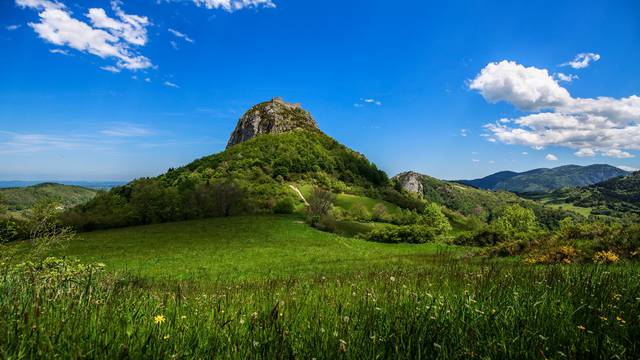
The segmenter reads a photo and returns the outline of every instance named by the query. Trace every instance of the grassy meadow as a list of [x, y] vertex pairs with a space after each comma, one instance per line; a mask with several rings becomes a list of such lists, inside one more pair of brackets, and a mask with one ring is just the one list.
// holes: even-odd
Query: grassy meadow
[[58, 254], [68, 260], [47, 260], [36, 271], [18, 268], [3, 271], [0, 287], [0, 339], [0, 358], [141, 358], [145, 359], [218, 358], [318, 358], [404, 358], [408, 359], [491, 358], [531, 359], [638, 358], [640, 354], [640, 268], [633, 264], [528, 266], [517, 262], [468, 258], [472, 249], [434, 244], [381, 244], [320, 232], [305, 225], [296, 215], [222, 218], [144, 226], [82, 234]]

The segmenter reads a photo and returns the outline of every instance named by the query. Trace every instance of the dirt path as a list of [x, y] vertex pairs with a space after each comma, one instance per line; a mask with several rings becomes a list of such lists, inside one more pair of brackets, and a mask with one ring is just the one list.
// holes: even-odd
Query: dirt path
[[294, 192], [298, 194], [298, 195], [303, 201], [306, 206], [309, 206], [309, 204], [303, 195], [298, 188], [293, 185], [289, 184], [289, 186]]

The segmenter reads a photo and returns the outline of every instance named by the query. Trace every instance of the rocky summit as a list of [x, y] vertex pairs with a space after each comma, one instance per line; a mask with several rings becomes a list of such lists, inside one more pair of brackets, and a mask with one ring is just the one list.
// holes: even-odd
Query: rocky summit
[[316, 122], [313, 118], [310, 113], [300, 107], [300, 104], [286, 102], [281, 98], [277, 97], [269, 101], [255, 105], [240, 118], [236, 127], [232, 133], [226, 148], [244, 142], [262, 134], [275, 134], [293, 131], [301, 129], [314, 130], [319, 130]]
[[420, 197], [424, 196], [423, 195], [424, 187], [422, 183], [422, 178], [424, 175], [411, 171], [396, 175], [393, 179], [397, 181], [402, 189], [410, 193], [416, 194]]

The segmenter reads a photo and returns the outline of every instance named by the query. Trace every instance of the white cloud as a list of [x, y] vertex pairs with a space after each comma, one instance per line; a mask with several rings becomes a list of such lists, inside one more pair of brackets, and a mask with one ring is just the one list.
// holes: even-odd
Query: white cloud
[[608, 149], [603, 155], [615, 158], [621, 158], [619, 159], [626, 158], [631, 158], [636, 157], [628, 152], [617, 149]]
[[111, 127], [107, 129], [100, 131], [101, 134], [112, 137], [136, 137], [149, 136], [155, 133], [148, 128], [133, 124], [119, 123], [120, 124], [115, 124]]
[[558, 160], [557, 156], [556, 156], [553, 154], [547, 154], [545, 157], [546, 160], [551, 161], [556, 161]]
[[618, 158], [634, 156], [627, 150], [640, 150], [640, 97], [634, 95], [619, 99], [607, 97], [589, 98], [574, 98], [549, 75], [547, 70], [524, 66], [508, 61], [488, 64], [470, 84], [470, 88], [479, 91], [488, 102], [506, 101], [523, 111], [536, 112], [509, 120], [500, 119], [496, 123], [484, 125], [490, 134], [486, 137], [491, 141], [500, 141], [504, 143], [523, 145], [539, 149], [549, 146], [559, 146], [577, 149], [576, 156], [593, 156], [597, 154]]
[[570, 61], [562, 64], [559, 66], [569, 66], [575, 69], [580, 69], [585, 68], [589, 66], [591, 62], [595, 62], [600, 59], [600, 55], [596, 53], [581, 53], [575, 56], [574, 61]]
[[472, 162], [477, 163], [481, 162], [480, 161], [479, 159], [472, 159]]
[[504, 61], [497, 63], [489, 63], [476, 78], [472, 80], [469, 86], [471, 89], [479, 91], [486, 100], [492, 103], [503, 101], [510, 102], [521, 110], [534, 111], [551, 108], [563, 104], [571, 98], [569, 93], [566, 89], [562, 88], [546, 69], [540, 69], [533, 67], [525, 67], [512, 61]]
[[573, 154], [579, 157], [592, 157], [596, 155], [596, 153], [593, 149], [589, 148], [582, 148]]
[[89, 9], [87, 16], [90, 20], [92, 25], [74, 18], [64, 4], [55, 1], [41, 0], [16, 0], [16, 4], [24, 8], [31, 8], [39, 11], [40, 22], [29, 24], [42, 39], [50, 43], [60, 46], [64, 46], [94, 55], [104, 59], [114, 59], [118, 68], [133, 70], [147, 69], [153, 66], [149, 59], [137, 53], [135, 46], [145, 45], [147, 41], [146, 28], [150, 23], [146, 17], [126, 14], [121, 10], [119, 1], [111, 1], [112, 9], [118, 19], [107, 16], [105, 10], [100, 8]]
[[178, 88], [180, 87], [176, 84], [168, 81], [165, 81], [164, 84], [165, 86], [174, 88]]
[[465, 137], [468, 135], [468, 129], [461, 129], [460, 132], [460, 136]]
[[22, 26], [20, 25], [10, 25], [5, 27], [5, 29], [8, 31], [14, 31], [20, 28]]
[[382, 102], [378, 100], [371, 98], [367, 98], [363, 99], [360, 99], [360, 102], [354, 104], [354, 107], [361, 108], [367, 105], [371, 105], [382, 106]]
[[521, 154], [525, 156], [529, 155], [529, 153], [527, 152], [522, 152]]
[[251, 7], [259, 7], [274, 8], [277, 6], [270, 0], [193, 0], [194, 3], [199, 6], [203, 6], [209, 9], [222, 9], [229, 12], [240, 10], [244, 8]]
[[120, 73], [121, 71], [122, 70], [118, 68], [113, 66], [102, 66], [104, 67], [99, 67], [103, 70], [113, 73]]
[[192, 43], [196, 42], [191, 38], [185, 34], [176, 30], [169, 28], [168, 31], [176, 37], [181, 38], [187, 42]]
[[640, 171], [640, 169], [639, 168], [623, 165], [619, 165], [618, 168], [624, 170], [624, 171], [633, 172]]
[[580, 78], [576, 75], [570, 74], [566, 74], [559, 72], [555, 74], [556, 78], [560, 81], [571, 83], [574, 80], [576, 80]]
[[50, 49], [49, 52], [53, 54], [57, 54], [69, 56], [70, 54], [67, 50], [59, 49]]

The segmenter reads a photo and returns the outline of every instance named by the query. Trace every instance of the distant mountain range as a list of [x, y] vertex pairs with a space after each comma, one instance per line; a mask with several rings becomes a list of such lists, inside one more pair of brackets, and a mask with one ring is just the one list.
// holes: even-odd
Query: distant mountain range
[[126, 182], [122, 181], [25, 181], [18, 180], [14, 181], [0, 181], [0, 189], [7, 188], [16, 188], [27, 187], [45, 183], [54, 183], [63, 185], [84, 187], [84, 188], [100, 190], [105, 189], [109, 189], [126, 184]]
[[613, 166], [604, 164], [598, 164], [586, 166], [570, 165], [553, 168], [542, 168], [520, 173], [509, 171], [499, 172], [480, 179], [470, 180], [460, 180], [456, 182], [486, 190], [504, 190], [522, 194], [529, 193], [545, 193], [564, 188], [571, 187], [582, 187], [591, 185], [619, 177], [629, 175], [629, 172], [623, 170]]

